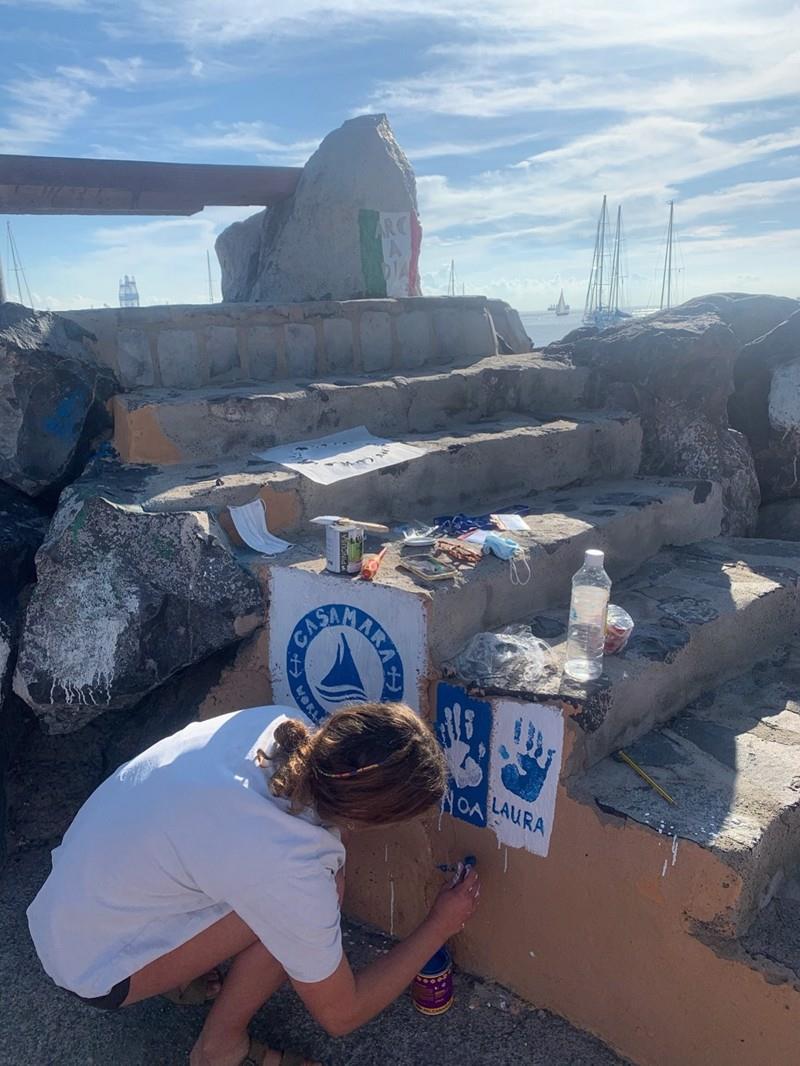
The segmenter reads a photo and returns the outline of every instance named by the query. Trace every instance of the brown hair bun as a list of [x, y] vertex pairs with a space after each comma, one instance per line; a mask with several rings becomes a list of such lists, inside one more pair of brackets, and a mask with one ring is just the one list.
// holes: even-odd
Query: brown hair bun
[[277, 746], [287, 755], [293, 754], [309, 737], [309, 731], [303, 723], [295, 719], [288, 719], [277, 726], [274, 735], [274, 740]]

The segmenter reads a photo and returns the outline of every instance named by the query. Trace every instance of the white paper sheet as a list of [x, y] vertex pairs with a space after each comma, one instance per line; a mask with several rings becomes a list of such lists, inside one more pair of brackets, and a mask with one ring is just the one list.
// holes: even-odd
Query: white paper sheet
[[262, 554], [271, 555], [279, 554], [291, 547], [290, 543], [275, 536], [268, 531], [266, 520], [266, 508], [262, 499], [258, 498], [248, 504], [236, 507], [229, 507], [229, 512], [234, 525], [241, 539], [252, 549]]
[[524, 517], [518, 514], [498, 514], [492, 516], [502, 522], [504, 529], [511, 532], [515, 531], [530, 532], [530, 528], [526, 522]]
[[483, 546], [486, 539], [490, 532], [497, 532], [495, 531], [478, 529], [460, 538], [467, 543]]
[[318, 439], [281, 445], [264, 452], [257, 453], [258, 458], [284, 466], [297, 472], [320, 484], [328, 485], [375, 470], [391, 466], [417, 458], [425, 454], [421, 449], [373, 436], [363, 425]]

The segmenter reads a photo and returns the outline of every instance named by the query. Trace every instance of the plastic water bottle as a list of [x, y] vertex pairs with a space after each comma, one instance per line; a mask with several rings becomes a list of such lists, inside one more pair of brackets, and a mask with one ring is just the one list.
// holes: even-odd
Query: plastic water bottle
[[565, 668], [565, 673], [574, 679], [583, 682], [598, 678], [602, 672], [607, 613], [611, 585], [611, 581], [604, 569], [604, 552], [597, 550], [587, 550], [583, 567], [573, 576]]

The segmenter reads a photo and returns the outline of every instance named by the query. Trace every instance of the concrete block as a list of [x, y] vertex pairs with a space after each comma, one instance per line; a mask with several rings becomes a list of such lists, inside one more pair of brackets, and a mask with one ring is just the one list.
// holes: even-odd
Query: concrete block
[[249, 373], [252, 378], [262, 381], [273, 380], [276, 374], [278, 339], [278, 331], [270, 326], [255, 326], [247, 331], [247, 343], [249, 358]]
[[211, 326], [206, 328], [206, 345], [210, 375], [212, 379], [223, 376], [236, 376], [235, 372], [239, 367], [239, 360], [237, 330], [232, 326]]
[[353, 325], [349, 318], [326, 318], [323, 322], [323, 331], [325, 343], [328, 371], [352, 371], [354, 367]]
[[362, 360], [364, 371], [371, 372], [388, 369], [392, 364], [391, 320], [389, 313], [369, 311], [362, 313], [360, 321], [360, 333]]
[[436, 352], [436, 344], [430, 315], [423, 311], [407, 311], [395, 317], [399, 352], [399, 365], [405, 368], [416, 368], [434, 361]]
[[205, 384], [206, 376], [195, 333], [187, 330], [165, 330], [158, 334], [158, 354], [162, 383], [167, 387], [191, 388]]
[[449, 308], [434, 311], [434, 324], [438, 345], [439, 359], [449, 360], [463, 358], [476, 358], [496, 354], [496, 339], [492, 320], [485, 310]]
[[316, 330], [312, 324], [290, 323], [286, 326], [285, 333], [286, 361], [288, 371], [291, 375], [309, 378], [315, 377], [317, 372]]
[[118, 347], [117, 358], [120, 377], [122, 383], [127, 386], [136, 386], [145, 387], [155, 384], [155, 376], [148, 335], [144, 331], [137, 329], [120, 329], [118, 337]]

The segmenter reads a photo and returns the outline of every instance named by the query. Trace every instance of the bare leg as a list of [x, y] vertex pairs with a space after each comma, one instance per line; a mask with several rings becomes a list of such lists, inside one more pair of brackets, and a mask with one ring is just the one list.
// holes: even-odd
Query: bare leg
[[209, 971], [231, 957], [239, 954], [257, 941], [257, 937], [238, 915], [232, 913], [214, 924], [179, 947], [150, 963], [132, 976], [129, 993], [125, 1001], [126, 1006], [186, 984]]
[[[149, 964], [132, 976], [126, 1006], [186, 984], [233, 956], [233, 962], [221, 991], [215, 1000], [191, 1055], [190, 1066], [239, 1066], [248, 1051], [247, 1025], [258, 1009], [287, 979], [280, 964], [260, 942], [247, 924], [233, 912], [177, 948]], [[269, 1054], [263, 1066], [277, 1066], [280, 1056], [276, 1053], [271, 1063]]]
[[207, 1017], [206, 1022], [190, 1057], [190, 1066], [237, 1066], [246, 1056], [249, 1042], [247, 1027], [253, 1016], [263, 1004], [286, 981], [286, 975], [280, 964], [260, 942], [256, 942], [235, 957], [222, 989]]

